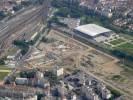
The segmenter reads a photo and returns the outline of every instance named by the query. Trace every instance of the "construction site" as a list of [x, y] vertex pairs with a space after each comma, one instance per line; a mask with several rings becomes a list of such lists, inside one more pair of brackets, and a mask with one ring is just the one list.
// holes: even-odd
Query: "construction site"
[[70, 69], [72, 67], [70, 66], [78, 67], [83, 66], [90, 67], [92, 68], [101, 65], [99, 66], [103, 66], [107, 64], [112, 62], [112, 65], [114, 62], [114, 64], [118, 62], [119, 60], [115, 58], [97, 50], [82, 43], [76, 40], [71, 37], [71, 38], [58, 31], [54, 30], [52, 30], [48, 33], [49, 34], [44, 37], [43, 38], [40, 43], [37, 47], [33, 52], [30, 57], [26, 60], [27, 62], [35, 67], [42, 68], [45, 66], [46, 63], [48, 68], [48, 64], [50, 66], [57, 64], [57, 66], [62, 65], [60, 66], [66, 65], [64, 66], [69, 65]]
[[[57, 66], [62, 67], [65, 69], [64, 73], [70, 73], [76, 69], [79, 69], [86, 72], [86, 73], [91, 74], [98, 79], [106, 83], [107, 82], [109, 82], [110, 83], [106, 85], [108, 85], [114, 88], [116, 88], [113, 86], [117, 86], [119, 91], [122, 91], [127, 92], [132, 94], [132, 92], [131, 88], [129, 88], [132, 84], [132, 82], [130, 80], [131, 77], [127, 77], [125, 71], [118, 63], [119, 63], [119, 60], [118, 59], [107, 54], [97, 50], [74, 39], [73, 40], [73, 36], [70, 37], [56, 30], [50, 30], [50, 32], [46, 35], [43, 38], [38, 46], [33, 51], [31, 55], [26, 61], [27, 62], [25, 66], [26, 67], [33, 69], [31, 68], [36, 68], [41, 70], [44, 71], [56, 68]], [[122, 79], [121, 85], [118, 86], [119, 81], [113, 80], [113, 76], [114, 78], [116, 76], [120, 76]], [[125, 89], [127, 90], [122, 90], [126, 88], [125, 87], [129, 87]], [[125, 74], [121, 74], [124, 73], [125, 73]], [[124, 87], [123, 86], [124, 83]]]
[[53, 68], [53, 66], [63, 66], [67, 68], [68, 66], [68, 68], [75, 67], [76, 67], [75, 65], [79, 62], [75, 62], [80, 58], [81, 55], [85, 55], [87, 51], [91, 50], [93, 48], [89, 48], [85, 46], [85, 45], [81, 43], [77, 43], [75, 40], [71, 39], [70, 39], [64, 35], [59, 33], [58, 31], [53, 30], [52, 29], [46, 37], [44, 37], [46, 41], [45, 42], [43, 38], [42, 40], [38, 46], [32, 54], [30, 58], [26, 60], [28, 63], [35, 67], [39, 68], [46, 69], [45, 67], [49, 68]]
[[[93, 81], [102, 84], [101, 89], [109, 90], [110, 98], [112, 94], [113, 96], [112, 90], [116, 90], [116, 91], [129, 97], [133, 96], [133, 82], [132, 73], [123, 67], [119, 63], [119, 59], [103, 52], [97, 49], [83, 43], [81, 39], [76, 39], [73, 35], [75, 34], [66, 34], [67, 32], [59, 30], [55, 28], [47, 29], [44, 24], [47, 18], [45, 18], [49, 12], [43, 12], [43, 9], [49, 8], [47, 2], [44, 6], [34, 7], [30, 10], [23, 13], [16, 17], [17, 20], [12, 19], [11, 21], [7, 22], [10, 26], [12, 23], [16, 23], [10, 29], [5, 23], [5, 28], [1, 32], [0, 41], [0, 57], [6, 56], [13, 59], [7, 59], [11, 64], [6, 63], [11, 67], [12, 63], [15, 66], [13, 71], [10, 71], [10, 69], [4, 69], [0, 70], [0, 72], [6, 71], [6, 74], [0, 79], [3, 80], [1, 84], [3, 85], [4, 82], [9, 79], [9, 80], [13, 78], [12, 83], [11, 81], [12, 86], [4, 85], [6, 87], [1, 87], [0, 94], [10, 97], [17, 95], [18, 90], [23, 89], [18, 94], [16, 98], [33, 98], [37, 99], [35, 94], [44, 92], [45, 84], [49, 91], [50, 91], [60, 84], [55, 83], [51, 89], [49, 88], [51, 84], [47, 77], [44, 75], [49, 71], [56, 71], [54, 78], [62, 75], [61, 80], [59, 81], [63, 81], [59, 87], [63, 87], [63, 91], [60, 92], [64, 95], [64, 83], [72, 83], [74, 88], [77, 85], [77, 87], [73, 89], [76, 90], [79, 85], [85, 90], [85, 93], [88, 97], [94, 96], [94, 93], [90, 90], [95, 90], [95, 86], [90, 83]], [[33, 40], [38, 36], [38, 40], [37, 38], [34, 45], [30, 45], [28, 52], [23, 56], [18, 54], [17, 51], [21, 51], [11, 43], [15, 40], [24, 40], [29, 41]], [[33, 76], [37, 76], [31, 78], [25, 77], [21, 77], [20, 73], [24, 71], [27, 72], [33, 70], [37, 73], [39, 72], [39, 74]], [[37, 84], [41, 85], [43, 88], [40, 89], [36, 88]], [[90, 85], [86, 85], [85, 79], [89, 81], [89, 84]], [[35, 87], [33, 88], [29, 88], [27, 92], [27, 87]], [[47, 80], [49, 84], [47, 85], [45, 80]], [[16, 80], [18, 80], [18, 84], [16, 84]], [[49, 93], [45, 93], [50, 97]], [[77, 71], [77, 74], [72, 74]], [[65, 75], [70, 75], [66, 78]], [[78, 79], [79, 83], [75, 85], [76, 84]], [[88, 91], [88, 94], [86, 94], [86, 91]], [[129, 98], [124, 100], [130, 100]], [[47, 99], [50, 100], [55, 100], [53, 99]], [[94, 99], [97, 100], [102, 100], [100, 99]], [[93, 98], [89, 100], [94, 100]], [[65, 28], [61, 28], [62, 30]], [[39, 36], [37, 35], [41, 33]], [[88, 96], [90, 92], [90, 96]], [[81, 85], [80, 83], [81, 79]], [[53, 80], [56, 81], [58, 80]], [[108, 91], [103, 91], [106, 92]]]

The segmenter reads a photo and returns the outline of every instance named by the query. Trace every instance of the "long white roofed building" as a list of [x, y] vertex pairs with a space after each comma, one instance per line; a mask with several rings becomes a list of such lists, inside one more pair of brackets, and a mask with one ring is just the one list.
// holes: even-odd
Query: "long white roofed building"
[[87, 39], [92, 39], [97, 41], [98, 42], [104, 41], [105, 40], [109, 38], [113, 32], [111, 31], [113, 30], [110, 30], [101, 26], [94, 24], [89, 24], [85, 25], [82, 25], [75, 28], [74, 30], [76, 33], [76, 34], [86, 38]]

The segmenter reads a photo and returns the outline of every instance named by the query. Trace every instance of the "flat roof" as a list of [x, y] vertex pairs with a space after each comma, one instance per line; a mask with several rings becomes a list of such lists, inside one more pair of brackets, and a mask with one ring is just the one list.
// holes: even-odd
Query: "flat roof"
[[82, 25], [75, 28], [75, 30], [79, 31], [88, 35], [92, 36], [93, 37], [100, 34], [108, 32], [110, 32], [112, 31], [108, 29], [98, 25], [94, 24], [88, 24], [86, 25]]

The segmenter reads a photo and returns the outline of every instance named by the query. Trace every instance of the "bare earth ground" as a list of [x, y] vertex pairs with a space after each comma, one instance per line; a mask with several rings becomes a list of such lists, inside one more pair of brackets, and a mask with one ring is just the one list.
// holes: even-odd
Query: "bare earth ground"
[[[50, 53], [54, 53], [59, 59], [51, 61], [53, 63], [46, 63], [39, 66], [42, 67], [46, 66], [49, 68], [54, 65], [56, 64], [62, 66], [71, 70], [73, 70], [73, 67], [78, 65], [78, 61], [80, 64], [80, 65], [84, 64], [83, 68], [84, 66], [90, 72], [96, 76], [113, 85], [123, 91], [129, 94], [129, 95], [133, 95], [133, 79], [132, 74], [133, 76], [133, 71], [127, 70], [126, 71], [124, 67], [122, 67], [117, 63], [119, 60], [113, 57], [95, 49], [91, 47], [73, 39], [55, 30], [51, 30], [48, 35], [47, 38], [53, 39], [56, 41], [49, 43], [41, 42], [39, 46], [38, 45], [38, 49], [42, 51], [42, 53], [46, 55], [43, 59], [41, 57], [42, 62], [49, 61], [49, 59], [47, 56]], [[29, 62], [35, 64], [40, 61], [38, 60], [34, 61]], [[64, 45], [63, 49], [60, 49], [60, 46]], [[62, 59], [64, 60], [61, 60]]]
[[[91, 48], [91, 50], [87, 53], [92, 55], [94, 56], [90, 59], [92, 59], [92, 63], [93, 63], [95, 67], [90, 67], [89, 65], [88, 69], [94, 73], [94, 74], [97, 73], [96, 75], [101, 78], [113, 84], [117, 87], [128, 93], [130, 94], [128, 95], [133, 95], [133, 76], [132, 78], [133, 72], [130, 72], [126, 70], [117, 63], [119, 60], [109, 55], [102, 53], [104, 52], [97, 51], [97, 50], [86, 45], [83, 46], [86, 46], [86, 49]], [[119, 75], [120, 77], [121, 78], [114, 80], [116, 79], [111, 79], [114, 77], [116, 76], [114, 75]], [[75, 41], [77, 42], [79, 46], [81, 45], [79, 41]], [[53, 31], [52, 30], [52, 34], [53, 32], [55, 33], [57, 32]], [[57, 38], [59, 39], [63, 39], [60, 37]], [[101, 74], [101, 76], [97, 75], [100, 74]], [[53, 34], [52, 36], [54, 37]], [[58, 36], [58, 34], [56, 35]]]

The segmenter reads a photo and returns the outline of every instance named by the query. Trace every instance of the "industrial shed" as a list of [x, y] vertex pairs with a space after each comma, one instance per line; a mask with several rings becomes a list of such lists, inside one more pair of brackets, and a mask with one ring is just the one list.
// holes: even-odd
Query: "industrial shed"
[[104, 41], [105, 40], [109, 38], [113, 32], [111, 31], [113, 30], [110, 30], [101, 26], [94, 24], [88, 24], [86, 25], [82, 25], [75, 28], [74, 31], [76, 34], [86, 38], [96, 40], [98, 42]]

